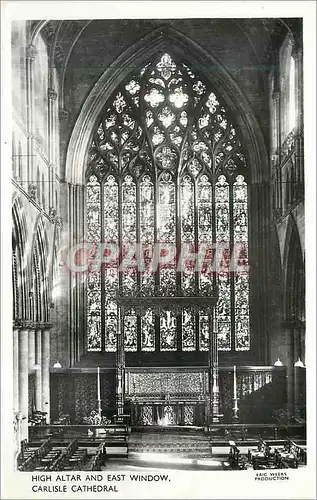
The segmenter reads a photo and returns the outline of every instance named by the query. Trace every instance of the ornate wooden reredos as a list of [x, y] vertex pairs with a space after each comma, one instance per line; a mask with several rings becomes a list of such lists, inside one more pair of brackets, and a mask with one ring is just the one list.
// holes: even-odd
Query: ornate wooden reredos
[[[161, 311], [167, 309], [174, 312], [175, 315], [181, 314], [184, 308], [190, 309], [194, 312], [204, 311], [209, 317], [209, 338], [208, 361], [209, 369], [208, 380], [201, 379], [201, 386], [202, 390], [200, 396], [209, 394], [206, 409], [213, 420], [217, 421], [219, 413], [219, 397], [218, 364], [217, 329], [217, 325], [215, 313], [215, 308], [217, 304], [218, 296], [216, 288], [214, 293], [208, 297], [204, 296], [176, 296], [172, 297], [154, 296], [125, 296], [118, 294], [116, 299], [119, 311], [119, 316], [117, 342], [117, 402], [118, 414], [122, 414], [124, 410], [124, 404], [126, 396], [130, 397], [131, 392], [129, 387], [123, 387], [130, 377], [125, 377], [125, 361], [124, 338], [122, 334], [122, 327], [124, 323], [124, 318], [125, 312], [130, 310], [132, 306], [140, 314], [148, 308], [151, 308], [155, 314], [159, 315]], [[138, 404], [143, 398], [133, 398]], [[203, 376], [197, 373], [197, 376]]]

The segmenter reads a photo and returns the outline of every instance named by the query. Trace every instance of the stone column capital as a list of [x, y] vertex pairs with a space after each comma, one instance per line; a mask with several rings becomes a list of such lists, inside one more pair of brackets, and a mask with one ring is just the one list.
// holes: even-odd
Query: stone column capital
[[28, 320], [16, 319], [13, 323], [13, 327], [14, 329], [25, 330], [35, 330], [36, 328], [36, 323], [35, 323], [30, 320]]
[[303, 53], [303, 48], [301, 44], [298, 40], [295, 40], [293, 45], [292, 48], [292, 56], [295, 60], [298, 58], [302, 57]]
[[272, 94], [272, 99], [274, 102], [278, 102], [278, 101], [280, 98], [280, 92], [279, 90], [275, 90]]
[[37, 53], [37, 50], [35, 46], [31, 44], [26, 47], [26, 58], [30, 60], [34, 60]]
[[55, 101], [57, 98], [57, 92], [52, 88], [48, 88], [48, 99], [51, 100]]
[[67, 121], [69, 118], [69, 111], [65, 110], [67, 109], [61, 108], [59, 110], [59, 117], [60, 121]]
[[48, 322], [37, 322], [36, 325], [36, 329], [45, 330], [49, 330], [53, 328], [53, 324]]

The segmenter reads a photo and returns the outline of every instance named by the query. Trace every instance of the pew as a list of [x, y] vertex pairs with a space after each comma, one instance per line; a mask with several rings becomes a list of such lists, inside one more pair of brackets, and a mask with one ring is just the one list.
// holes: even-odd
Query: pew
[[307, 456], [306, 445], [300, 445], [288, 437], [282, 450], [277, 450], [277, 459], [279, 467], [288, 468], [297, 468], [299, 463], [306, 464], [307, 462]]
[[28, 456], [26, 460], [23, 460], [21, 464], [18, 466], [18, 470], [22, 471], [43, 470], [45, 469], [45, 463], [42, 463], [44, 458], [50, 451], [52, 447], [52, 443], [51, 438], [49, 438], [41, 444], [34, 452]]
[[101, 443], [98, 447], [95, 454], [91, 456], [89, 460], [88, 459], [84, 465], [82, 470], [89, 471], [101, 471], [104, 463], [104, 443]]
[[87, 455], [87, 448], [81, 449], [79, 447], [78, 438], [76, 438], [70, 442], [66, 449], [64, 453], [65, 457], [62, 464], [63, 466], [63, 470], [80, 470]]
[[230, 448], [228, 457], [226, 462], [224, 462], [224, 466], [225, 468], [229, 468], [233, 470], [245, 470], [251, 467], [251, 465], [249, 464], [246, 456], [241, 454], [239, 449], [233, 441], [229, 441], [229, 444]]
[[257, 449], [248, 449], [248, 460], [252, 465], [254, 470], [265, 468], [276, 468], [276, 452], [275, 448], [271, 448], [269, 444], [260, 437], [259, 436], [259, 441]]
[[293, 447], [293, 451], [296, 455], [298, 462], [299, 462], [306, 465], [307, 463], [307, 448], [306, 441], [304, 445], [304, 443], [299, 444], [295, 441], [290, 439], [291, 438], [287, 438], [288, 441], [291, 447]]
[[288, 437], [283, 442], [271, 443], [275, 446], [270, 446], [269, 442], [259, 438], [258, 449], [248, 449], [248, 459], [254, 469], [273, 468], [277, 469], [286, 468], [297, 468], [299, 460], [305, 460], [303, 453], [304, 447], [299, 446]]

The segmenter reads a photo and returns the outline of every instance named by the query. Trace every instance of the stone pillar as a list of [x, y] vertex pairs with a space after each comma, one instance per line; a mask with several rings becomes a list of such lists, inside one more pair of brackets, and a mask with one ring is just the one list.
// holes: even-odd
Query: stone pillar
[[35, 362], [35, 330], [33, 329], [29, 329], [28, 336], [28, 372], [33, 374]]
[[[68, 314], [69, 320], [69, 324], [68, 328], [69, 332], [69, 361], [71, 367], [76, 363], [75, 349], [75, 345], [74, 326], [76, 314], [74, 299], [75, 282], [76, 278], [72, 273], [68, 273], [69, 293], [68, 303], [69, 309]], [[68, 184], [68, 232], [69, 244], [72, 245], [77, 243], [74, 238], [74, 212], [73, 208], [74, 204], [74, 190], [72, 184]]]
[[302, 418], [306, 419], [306, 368], [303, 366], [295, 366], [294, 369], [294, 415], [298, 418]]
[[275, 191], [275, 204], [274, 208], [276, 211], [276, 213], [280, 215], [282, 207], [282, 189], [281, 174], [279, 165], [280, 161], [281, 140], [280, 131], [280, 91], [275, 91], [272, 96], [273, 104], [273, 112], [274, 114], [273, 119], [274, 125], [273, 125], [275, 138], [274, 143], [274, 163], [276, 184]]
[[293, 47], [292, 57], [294, 58], [295, 66], [295, 82], [296, 104], [296, 126], [298, 131], [301, 132], [303, 131], [303, 55], [302, 48], [298, 46], [299, 47]]
[[35, 403], [36, 411], [42, 411], [42, 329], [37, 329], [35, 333], [35, 362], [37, 366], [35, 372]]
[[47, 413], [46, 414], [45, 418], [48, 425], [50, 421], [50, 329], [52, 325], [44, 324], [42, 332], [42, 411]]
[[18, 356], [19, 350], [19, 329], [14, 326], [13, 331], [13, 410], [15, 413], [19, 411], [19, 354]]
[[26, 326], [22, 326], [19, 333], [18, 360], [19, 358], [18, 366], [19, 372], [18, 376], [19, 394], [19, 411], [21, 415], [21, 428], [20, 440], [28, 439], [28, 330]]

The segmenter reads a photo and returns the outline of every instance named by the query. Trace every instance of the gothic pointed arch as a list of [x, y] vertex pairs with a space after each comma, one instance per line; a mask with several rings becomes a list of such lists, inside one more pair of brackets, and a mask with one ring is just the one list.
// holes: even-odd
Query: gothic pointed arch
[[13, 319], [28, 319], [28, 299], [29, 291], [28, 268], [28, 264], [26, 252], [26, 247], [28, 239], [27, 227], [25, 215], [23, 209], [23, 205], [19, 197], [16, 196], [13, 202], [12, 211], [12, 219], [13, 223], [12, 228], [12, 275], [13, 297]]
[[300, 238], [296, 224], [292, 216], [289, 217], [289, 218], [285, 240], [284, 255], [283, 277], [284, 303], [284, 316], [287, 321], [304, 321], [305, 301], [305, 274], [304, 263], [301, 246]]
[[48, 257], [49, 253], [47, 236], [42, 219], [40, 216], [35, 226], [34, 236], [32, 244], [31, 257], [32, 282], [33, 320], [36, 321], [48, 321], [48, 288], [49, 284], [48, 267]]
[[141, 69], [159, 53], [170, 52], [174, 57], [182, 59], [192, 70], [202, 74], [211, 87], [217, 89], [218, 94], [236, 118], [243, 142], [246, 146], [246, 154], [251, 173], [251, 182], [256, 183], [268, 177], [268, 161], [266, 148], [261, 130], [248, 101], [226, 69], [210, 54], [203, 49], [195, 42], [170, 26], [163, 26], [140, 40], [125, 52], [107, 69], [94, 86], [83, 105], [73, 130], [67, 151], [65, 177], [67, 181], [76, 184], [85, 184], [85, 169], [88, 157], [88, 150], [92, 137], [95, 124], [104, 106], [123, 80], [137, 68]]
[[[249, 311], [249, 272], [230, 272], [230, 256], [238, 249], [240, 265], [248, 265], [248, 186], [250, 171], [240, 130], [230, 109], [213, 89], [198, 69], [188, 65], [183, 55], [173, 48], [167, 53], [164, 46], [143, 68], [135, 68], [118, 86], [105, 104], [93, 128], [86, 167], [86, 241], [94, 244], [101, 241], [117, 246], [124, 261], [128, 259], [129, 252], [137, 242], [144, 257], [146, 273], [130, 265], [120, 272], [117, 261], [99, 272], [89, 272], [86, 279], [87, 317], [87, 347], [89, 351], [116, 352], [116, 334], [118, 322], [116, 293], [167, 296], [211, 296], [215, 287], [219, 289], [217, 313], [219, 327], [218, 346], [223, 351], [249, 351], [251, 342]], [[125, 349], [130, 352], [145, 351], [206, 351], [208, 347], [208, 314], [195, 313], [189, 308], [182, 310], [180, 318], [167, 309], [158, 317], [151, 308], [139, 316], [133, 308], [125, 317]], [[160, 266], [152, 271], [146, 255], [155, 253], [154, 248], [162, 244], [171, 246], [176, 255], [171, 266]], [[225, 256], [222, 270], [215, 274], [211, 269], [212, 242], [216, 243]], [[203, 269], [194, 271], [182, 254], [193, 254], [195, 250], [204, 254]]]

